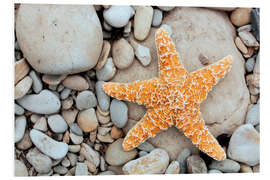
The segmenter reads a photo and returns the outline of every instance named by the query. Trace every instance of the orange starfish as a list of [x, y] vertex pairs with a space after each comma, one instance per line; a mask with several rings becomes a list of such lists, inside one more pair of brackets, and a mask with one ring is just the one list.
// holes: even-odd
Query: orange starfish
[[199, 109], [201, 102], [206, 98], [208, 93], [219, 80], [224, 77], [226, 73], [230, 71], [233, 60], [232, 56], [228, 56], [221, 60], [213, 64], [191, 73], [189, 73], [185, 70], [173, 43], [166, 30], [159, 28], [155, 35], [156, 46], [159, 58], [159, 78], [155, 78], [148, 80], [140, 81], [136, 81], [132, 83], [114, 83], [112, 82], [104, 83], [103, 89], [107, 94], [120, 100], [126, 100], [145, 105], [148, 109], [143, 118], [129, 131], [124, 140], [122, 148], [126, 151], [133, 149], [150, 137], [154, 137], [157, 133], [170, 127], [174, 126], [183, 131], [186, 136], [202, 151], [217, 160], [222, 160], [226, 159], [226, 155], [223, 149], [206, 127]]

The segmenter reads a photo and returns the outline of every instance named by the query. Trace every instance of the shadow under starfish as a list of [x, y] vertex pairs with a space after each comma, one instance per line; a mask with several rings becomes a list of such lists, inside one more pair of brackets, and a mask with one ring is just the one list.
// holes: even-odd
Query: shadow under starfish
[[144, 116], [127, 134], [123, 142], [123, 149], [127, 151], [137, 147], [147, 139], [154, 136], [159, 132], [168, 128], [174, 126], [183, 131], [186, 136], [202, 151], [217, 160], [222, 160], [226, 159], [226, 154], [223, 149], [207, 128], [200, 112], [200, 103], [206, 98], [208, 93], [211, 91], [213, 86], [230, 71], [233, 60], [232, 56], [228, 56], [217, 62], [191, 73], [186, 71], [177, 53], [173, 42], [164, 28], [159, 28], [155, 35], [155, 39], [159, 60], [159, 78], [153, 78], [149, 80], [140, 81], [136, 81], [132, 83], [123, 83], [105, 82], [102, 89], [109, 95], [120, 100], [126, 100], [140, 104], [145, 105], [148, 109]]

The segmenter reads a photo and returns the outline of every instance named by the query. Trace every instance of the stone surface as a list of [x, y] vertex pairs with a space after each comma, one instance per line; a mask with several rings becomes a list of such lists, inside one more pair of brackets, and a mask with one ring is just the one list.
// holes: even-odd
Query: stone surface
[[176, 159], [179, 163], [180, 165], [180, 172], [178, 172], [182, 174], [185, 173], [187, 170], [187, 159], [191, 154], [190, 150], [187, 148], [186, 148], [182, 150], [179, 154]]
[[140, 44], [136, 42], [135, 41], [133, 38], [130, 38], [129, 40], [131, 44], [134, 49], [136, 58], [140, 61], [143, 66], [148, 66], [151, 62], [151, 58], [150, 49], [147, 47], [143, 46]]
[[251, 166], [257, 165], [259, 163], [260, 159], [260, 139], [259, 134], [254, 128], [251, 124], [245, 124], [236, 129], [234, 133], [232, 135], [230, 140], [228, 149], [227, 153], [229, 158], [239, 162], [241, 162]]
[[175, 8], [174, 6], [158, 6], [158, 8], [164, 11], [169, 11]]
[[253, 33], [251, 33], [247, 31], [242, 31], [238, 33], [239, 35], [239, 36], [245, 45], [249, 47], [258, 47], [259, 45], [259, 44], [255, 38], [252, 34]]
[[60, 110], [61, 103], [58, 97], [51, 91], [44, 89], [46, 90], [42, 90], [39, 94], [34, 94], [26, 95], [22, 98], [17, 100], [17, 103], [23, 107], [23, 108], [35, 113], [42, 114], [50, 114], [58, 112], [59, 108]]
[[253, 173], [253, 171], [251, 167], [245, 164], [241, 163], [240, 166], [240, 172], [243, 173]]
[[245, 122], [253, 125], [254, 126], [258, 125], [260, 122], [260, 104], [256, 104], [252, 106], [247, 113], [246, 117], [246, 121]]
[[15, 93], [14, 91], [14, 99], [18, 99], [23, 97], [30, 89], [32, 85], [32, 81], [33, 82], [31, 77], [29, 76], [25, 76], [27, 77], [24, 77], [21, 81], [17, 83], [14, 89]]
[[77, 109], [73, 109], [73, 110], [71, 109], [69, 110], [65, 110], [61, 112], [62, 116], [67, 123], [68, 125], [73, 123], [74, 122], [79, 111]]
[[187, 158], [187, 169], [189, 173], [196, 173], [194, 174], [201, 173], [207, 173], [207, 168], [205, 163], [204, 160], [197, 155], [192, 155]]
[[251, 8], [238, 8], [236, 9], [232, 12], [230, 16], [231, 22], [235, 25], [239, 27], [240, 26], [242, 26], [250, 23], [250, 16]]
[[19, 142], [24, 136], [26, 128], [26, 117], [24, 116], [19, 116], [15, 118], [15, 143]]
[[64, 133], [68, 128], [68, 126], [66, 122], [61, 115], [57, 114], [53, 115], [52, 115], [48, 117], [48, 124], [53, 132], [56, 133]]
[[42, 81], [46, 83], [46, 84], [53, 85], [57, 85], [61, 83], [67, 76], [66, 74], [58, 75], [54, 75], [44, 74], [42, 77]]
[[78, 125], [77, 123], [73, 123], [69, 125], [71, 131], [76, 134], [80, 136], [83, 136], [83, 132], [82, 131]]
[[17, 148], [23, 150], [25, 150], [31, 147], [32, 146], [32, 142], [29, 135], [29, 130], [26, 130], [23, 137], [16, 145]]
[[98, 152], [94, 150], [88, 145], [84, 143], [81, 144], [80, 154], [84, 156], [85, 159], [93, 163], [94, 163], [95, 166], [98, 167], [100, 163], [100, 156]]
[[38, 93], [42, 90], [43, 86], [42, 82], [40, 78], [35, 71], [32, 70], [29, 74], [29, 75], [33, 81], [33, 83], [32, 87], [35, 93]]
[[147, 141], [143, 142], [145, 143], [140, 144], [137, 148], [142, 151], [151, 152], [153, 149], [154, 151], [154, 146], [152, 144]]
[[152, 22], [152, 26], [156, 27], [160, 26], [160, 25], [162, 21], [163, 16], [162, 11], [158, 9], [154, 9]]
[[43, 132], [46, 132], [48, 130], [47, 121], [45, 117], [40, 117], [36, 122], [34, 126], [32, 127], [35, 129], [39, 130]]
[[153, 15], [153, 8], [150, 6], [140, 6], [136, 11], [136, 13], [134, 19], [134, 37], [138, 40], [142, 41], [143, 40], [148, 36], [151, 26]]
[[75, 176], [87, 176], [88, 174], [88, 168], [85, 163], [77, 163], [76, 165]]
[[96, 94], [99, 107], [100, 107], [100, 109], [105, 111], [109, 110], [110, 104], [110, 97], [104, 92], [102, 88], [104, 83], [104, 81], [98, 81], [95, 85]]
[[70, 132], [69, 136], [71, 140], [73, 143], [74, 144], [78, 145], [82, 143], [83, 141], [83, 136], [78, 135], [72, 132]]
[[68, 170], [66, 167], [59, 165], [58, 165], [54, 167], [53, 170], [54, 172], [59, 174], [62, 175], [66, 174]]
[[256, 58], [256, 62], [253, 70], [253, 79], [252, 83], [254, 86], [259, 88], [260, 86], [260, 54], [258, 54]]
[[128, 119], [128, 108], [126, 104], [122, 101], [115, 99], [114, 98], [111, 102], [110, 109], [110, 114], [112, 122], [119, 128], [123, 128], [126, 124]]
[[23, 162], [19, 160], [15, 160], [15, 169], [14, 167], [15, 172], [15, 176], [19, 177], [20, 176], [28, 176], [28, 172], [26, 167], [24, 163]]
[[51, 170], [52, 164], [52, 160], [47, 156], [41, 153], [37, 152], [29, 152], [26, 154], [26, 158], [29, 163], [34, 167], [37, 172], [42, 173], [47, 173]]
[[123, 27], [127, 24], [129, 20], [134, 14], [135, 13], [133, 8], [129, 6], [120, 6], [114, 5], [109, 8], [103, 11], [103, 16], [107, 23], [114, 27], [118, 28]]
[[257, 40], [260, 41], [260, 8], [253, 8], [251, 11], [251, 20], [252, 30]]
[[[163, 23], [169, 25], [173, 31], [172, 38], [176, 45], [176, 49], [179, 53], [184, 65], [189, 73], [203, 67], [198, 58], [201, 52], [209, 58], [209, 65], [230, 54], [234, 57], [234, 62], [231, 71], [213, 89], [208, 95], [208, 98], [201, 104], [200, 108], [202, 115], [212, 134], [216, 136], [223, 134], [231, 134], [240, 125], [244, 122], [249, 100], [249, 94], [244, 77], [244, 60], [234, 44], [235, 30], [230, 21], [225, 13], [217, 11], [209, 10], [205, 8], [190, 8], [182, 7], [171, 10], [164, 18]], [[148, 38], [140, 43], [150, 49], [152, 60], [149, 66], [145, 67], [141, 66], [139, 62], [135, 61], [128, 69], [122, 70], [118, 70], [115, 76], [111, 81], [114, 82], [121, 82], [125, 83], [137, 80], [144, 80], [153, 78], [158, 76], [158, 62], [154, 38], [155, 28], [151, 28]], [[191, 143], [180, 131], [173, 127], [160, 133], [155, 137], [149, 140], [154, 146], [166, 149], [169, 154], [171, 159], [175, 159], [182, 149], [189, 147], [193, 155], [197, 150]], [[145, 107], [129, 102], [127, 103], [129, 111], [128, 114], [129, 118], [137, 121], [141, 119], [146, 111]]]
[[75, 91], [80, 91], [87, 90], [89, 87], [89, 85], [85, 78], [81, 77], [83, 76], [77, 75], [71, 75], [67, 76], [62, 83], [64, 86], [70, 89], [77, 90]]
[[240, 164], [234, 161], [229, 159], [226, 159], [222, 161], [217, 161], [213, 160], [211, 164], [209, 166], [210, 169], [214, 169], [219, 170], [226, 173], [235, 173], [239, 171], [240, 169]]
[[93, 68], [96, 64], [100, 54], [102, 46], [102, 39], [103, 41], [101, 26], [95, 10], [92, 5], [80, 5], [76, 6], [66, 5], [46, 5], [42, 4], [38, 5], [28, 4], [24, 4], [20, 6], [16, 20], [16, 33], [18, 42], [24, 55], [35, 70], [42, 73], [49, 74], [55, 74], [76, 73], [85, 71]]
[[104, 40], [103, 43], [103, 45], [101, 53], [99, 57], [97, 65], [95, 67], [96, 70], [98, 70], [102, 68], [105, 64], [108, 58], [110, 52], [111, 46], [109, 42], [110, 41]]
[[252, 58], [249, 58], [246, 62], [245, 67], [247, 72], [252, 72], [254, 68], [255, 64], [255, 60], [253, 56]]
[[87, 109], [79, 112], [77, 120], [77, 122], [79, 126], [83, 131], [84, 132], [89, 132], [94, 130], [97, 129], [98, 125], [98, 123], [95, 111], [93, 108], [89, 108], [91, 109]]
[[30, 68], [26, 60], [24, 59], [26, 58], [24, 58], [20, 60], [15, 62], [15, 71], [14, 84], [16, 84], [27, 75], [30, 70]]
[[112, 56], [114, 64], [118, 69], [125, 69], [129, 67], [132, 63], [134, 59], [134, 52], [132, 47], [128, 42], [128, 41], [123, 38], [113, 42], [112, 49]]
[[110, 144], [105, 154], [105, 159], [107, 163], [113, 166], [118, 166], [122, 165], [136, 157], [137, 153], [137, 151], [136, 149], [129, 151], [124, 151], [122, 146], [123, 138], [121, 138]]
[[243, 54], [247, 54], [248, 53], [248, 49], [247, 48], [240, 38], [238, 37], [235, 38], [235, 44], [236, 46]]
[[37, 130], [33, 129], [30, 132], [30, 137], [34, 145], [42, 152], [50, 157], [54, 159], [60, 159], [64, 157], [67, 153], [68, 149], [68, 145], [65, 143], [56, 141], [45, 134]]
[[214, 169], [212, 169], [207, 172], [209, 173], [223, 173], [221, 171]]
[[168, 154], [165, 150], [161, 149], [157, 148], [159, 149], [155, 149], [149, 153], [149, 154], [134, 160], [130, 161], [124, 165], [122, 169], [125, 175], [126, 174], [163, 174], [166, 170], [167, 167], [169, 163], [169, 158]]
[[14, 111], [15, 115], [23, 115], [25, 111], [24, 110], [22, 107], [15, 103], [14, 104]]
[[112, 58], [108, 58], [107, 61], [103, 67], [103, 68], [100, 69], [96, 71], [96, 75], [98, 80], [101, 81], [107, 81], [113, 78], [116, 72], [116, 67], [114, 66]]
[[179, 174], [180, 166], [178, 161], [172, 161], [167, 168], [165, 172], [165, 174]]
[[97, 100], [94, 93], [92, 91], [86, 90], [81, 92], [77, 95], [76, 101], [76, 105], [77, 109], [82, 110], [92, 108], [97, 106]]

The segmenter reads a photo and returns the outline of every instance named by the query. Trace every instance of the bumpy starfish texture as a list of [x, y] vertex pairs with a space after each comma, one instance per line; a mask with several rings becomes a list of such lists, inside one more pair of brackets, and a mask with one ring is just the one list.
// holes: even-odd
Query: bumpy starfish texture
[[200, 103], [206, 98], [209, 91], [211, 91], [213, 86], [230, 71], [233, 60], [232, 56], [228, 56], [217, 62], [191, 73], [186, 71], [176, 51], [175, 46], [165, 29], [159, 28], [155, 35], [156, 46], [159, 59], [159, 78], [155, 78], [148, 80], [140, 81], [136, 81], [132, 83], [120, 83], [108, 82], [103, 84], [103, 90], [111, 96], [120, 100], [126, 100], [140, 104], [145, 105], [148, 109], [144, 116], [127, 134], [123, 142], [123, 149], [126, 151], [133, 149], [142, 143], [147, 139], [154, 136], [159, 132], [168, 128], [174, 126], [183, 131], [186, 136], [202, 151], [217, 160], [222, 160], [226, 159], [226, 155], [223, 149], [207, 128], [200, 112]]

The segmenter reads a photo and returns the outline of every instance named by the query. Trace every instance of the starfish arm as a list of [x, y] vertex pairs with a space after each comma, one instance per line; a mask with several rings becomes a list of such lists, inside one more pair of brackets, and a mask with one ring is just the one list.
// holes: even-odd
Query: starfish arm
[[138, 103], [138, 104], [148, 106], [146, 107], [151, 107], [155, 104], [156, 99], [154, 95], [156, 91], [158, 86], [160, 86], [160, 79], [156, 78], [153, 78], [153, 79], [141, 81], [137, 81], [130, 83], [120, 83], [108, 82], [104, 83], [103, 88], [104, 92], [105, 92], [109, 95], [120, 100], [125, 100]]
[[130, 129], [125, 138], [123, 142], [123, 148], [126, 152], [138, 146], [149, 138], [154, 136], [161, 131], [164, 130], [168, 129], [169, 127], [173, 125], [173, 121], [172, 114], [170, 114], [170, 110], [166, 108], [160, 109], [156, 109], [150, 108], [152, 109], [148, 109], [148, 110], [142, 119], [131, 129]]
[[156, 47], [159, 59], [159, 77], [162, 78], [166, 79], [167, 78], [171, 79], [176, 78], [185, 79], [188, 73], [184, 68], [183, 64], [179, 58], [179, 54], [176, 52], [175, 45], [165, 29], [161, 28], [159, 29], [158, 29], [155, 35], [155, 37]]
[[181, 115], [177, 115], [180, 116], [177, 118], [175, 126], [179, 129], [183, 131], [185, 135], [186, 136], [191, 140], [193, 144], [197, 146], [200, 150], [207, 154], [216, 160], [225, 160], [226, 158], [226, 154], [223, 149], [219, 144], [212, 134], [210, 132], [206, 126], [205, 127], [204, 121], [199, 111], [194, 115], [189, 115], [186, 113]]
[[210, 92], [211, 91], [213, 86], [217, 84], [219, 80], [225, 76], [227, 72], [229, 72], [231, 68], [233, 60], [232, 56], [226, 56], [226, 57], [221, 60], [220, 60], [215, 63], [204, 68], [198, 70], [190, 74], [188, 79], [190, 88], [188, 88], [193, 90], [194, 99], [196, 103], [199, 103], [206, 99], [208, 92]]

